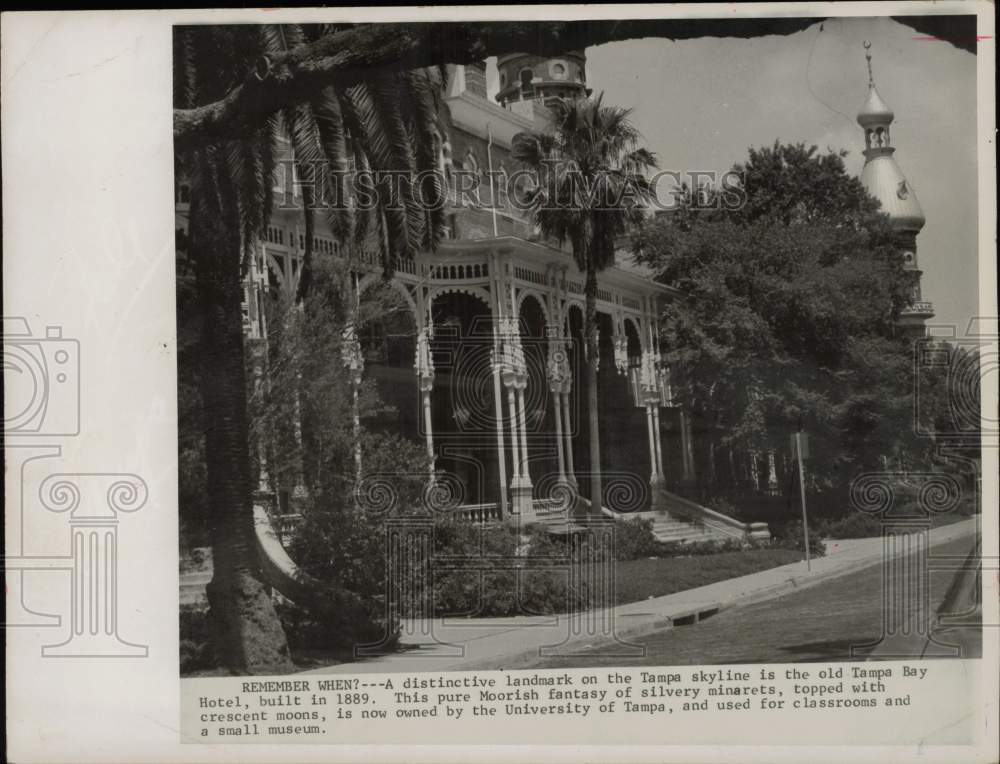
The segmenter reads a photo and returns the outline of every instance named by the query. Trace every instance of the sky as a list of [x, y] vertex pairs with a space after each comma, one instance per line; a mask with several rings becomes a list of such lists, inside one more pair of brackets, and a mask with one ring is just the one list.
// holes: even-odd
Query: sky
[[[644, 145], [656, 153], [661, 169], [724, 171], [747, 157], [747, 148], [782, 142], [803, 142], [821, 149], [847, 149], [847, 170], [859, 175], [863, 165], [864, 136], [854, 118], [867, 97], [868, 78], [863, 41], [870, 41], [875, 82], [880, 94], [896, 115], [891, 130], [896, 159], [924, 209], [927, 223], [917, 239], [923, 298], [934, 303], [933, 325], [957, 325], [961, 333], [978, 310], [976, 121], [976, 57], [945, 42], [917, 39], [925, 36], [887, 18], [828, 19], [794, 35], [746, 40], [708, 38], [676, 42], [659, 39], [632, 40], [587, 49], [587, 81], [595, 93], [605, 91], [605, 102], [634, 109], [633, 122], [643, 135]], [[491, 96], [497, 89], [495, 66], [487, 68]]]

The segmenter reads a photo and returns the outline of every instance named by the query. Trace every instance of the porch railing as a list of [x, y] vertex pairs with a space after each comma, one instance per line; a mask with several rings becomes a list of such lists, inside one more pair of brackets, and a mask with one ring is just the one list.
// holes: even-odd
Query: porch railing
[[457, 507], [454, 511], [464, 520], [477, 523], [498, 522], [502, 520], [500, 509], [497, 503], [488, 503], [469, 505], [464, 505]]

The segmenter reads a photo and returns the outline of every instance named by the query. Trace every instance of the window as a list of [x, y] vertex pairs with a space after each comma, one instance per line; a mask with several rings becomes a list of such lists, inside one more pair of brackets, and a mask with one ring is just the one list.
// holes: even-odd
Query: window
[[531, 84], [533, 79], [533, 72], [529, 67], [521, 70], [519, 75], [522, 89], [531, 88]]
[[550, 68], [550, 72], [553, 78], [559, 80], [565, 79], [567, 75], [567, 66], [562, 62], [557, 61], [552, 63]]

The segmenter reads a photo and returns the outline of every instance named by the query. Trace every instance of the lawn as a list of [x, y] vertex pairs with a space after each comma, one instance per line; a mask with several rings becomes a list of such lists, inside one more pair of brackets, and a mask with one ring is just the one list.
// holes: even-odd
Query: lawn
[[644, 559], [618, 563], [616, 571], [617, 605], [670, 594], [800, 561], [804, 559], [801, 551], [782, 549], [751, 549], [743, 551], [736, 551], [686, 557], [671, 557]]

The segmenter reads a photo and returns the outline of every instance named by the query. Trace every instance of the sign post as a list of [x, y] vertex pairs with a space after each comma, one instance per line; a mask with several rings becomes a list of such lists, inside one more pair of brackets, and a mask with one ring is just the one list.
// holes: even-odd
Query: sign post
[[792, 436], [791, 442], [793, 454], [798, 462], [798, 468], [804, 539], [807, 569], [811, 571], [811, 561], [805, 491], [804, 480], [804, 469], [803, 460], [808, 454], [808, 438], [803, 432], [799, 431]]

